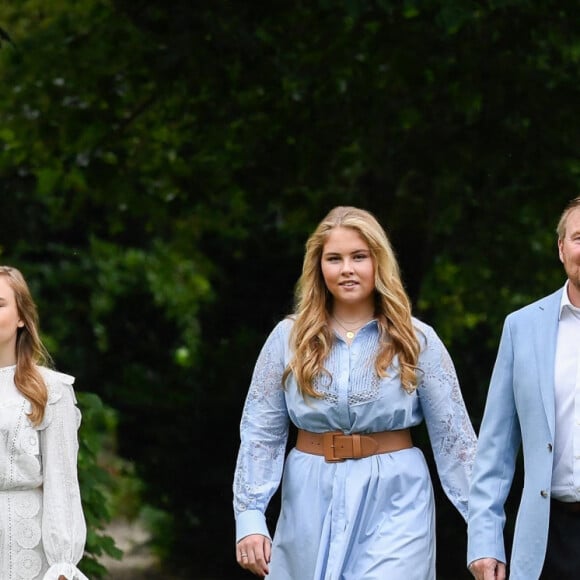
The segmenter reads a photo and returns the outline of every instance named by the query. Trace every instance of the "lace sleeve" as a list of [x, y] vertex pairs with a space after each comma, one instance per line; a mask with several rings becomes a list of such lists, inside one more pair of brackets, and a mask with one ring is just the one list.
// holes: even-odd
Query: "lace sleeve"
[[243, 411], [240, 428], [240, 446], [234, 478], [234, 511], [236, 516], [237, 540], [251, 533], [259, 533], [269, 536], [264, 515], [267, 505], [280, 483], [284, 461], [289, 422], [282, 383], [282, 375], [285, 367], [283, 341], [286, 340], [281, 322], [272, 332], [265, 343], [257, 360]]
[[89, 580], [76, 566], [82, 557], [86, 538], [86, 526], [83, 514], [77, 472], [77, 460], [78, 446], [77, 431], [80, 425], [80, 412], [77, 407], [72, 385], [73, 377], [53, 372], [46, 378], [49, 390], [49, 400], [45, 420], [39, 429], [43, 471], [43, 500], [42, 537], [45, 553], [50, 567], [42, 580], [57, 580], [61, 574], [70, 580]]
[[430, 439], [438, 472], [444, 491], [463, 517], [467, 520], [467, 501], [472, 469], [476, 448], [476, 436], [466, 409], [453, 363], [449, 354], [439, 337], [430, 327], [422, 326], [421, 330], [425, 337], [425, 345], [420, 357], [419, 387], [418, 392]]

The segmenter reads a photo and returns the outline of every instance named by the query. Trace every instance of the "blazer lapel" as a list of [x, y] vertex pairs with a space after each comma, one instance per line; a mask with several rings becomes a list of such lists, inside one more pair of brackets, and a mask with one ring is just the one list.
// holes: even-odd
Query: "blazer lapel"
[[535, 318], [534, 339], [534, 347], [538, 363], [539, 377], [539, 385], [544, 409], [552, 437], [554, 437], [555, 423], [554, 373], [555, 369], [555, 358], [559, 317], [559, 311], [562, 293], [561, 289], [538, 303], [538, 310]]

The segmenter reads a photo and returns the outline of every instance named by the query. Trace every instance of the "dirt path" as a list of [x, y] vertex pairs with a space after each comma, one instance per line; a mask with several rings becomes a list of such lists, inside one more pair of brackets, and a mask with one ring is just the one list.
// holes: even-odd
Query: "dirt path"
[[157, 558], [151, 552], [149, 546], [150, 534], [141, 523], [118, 520], [109, 525], [104, 532], [115, 539], [115, 543], [124, 553], [122, 560], [118, 561], [106, 556], [99, 560], [110, 571], [105, 580], [185, 580], [181, 578], [171, 577], [166, 573], [159, 570]]

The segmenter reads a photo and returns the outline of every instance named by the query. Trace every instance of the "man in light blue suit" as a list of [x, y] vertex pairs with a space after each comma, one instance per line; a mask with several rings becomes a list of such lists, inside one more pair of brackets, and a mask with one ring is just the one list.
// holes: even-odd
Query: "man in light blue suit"
[[524, 484], [515, 527], [509, 574], [510, 580], [580, 580], [580, 197], [576, 197], [564, 210], [557, 228], [559, 256], [568, 277], [562, 289], [507, 316], [490, 384], [484, 416], [481, 426], [469, 500], [468, 539], [468, 567], [477, 580], [503, 580], [506, 576], [506, 553], [503, 534], [505, 519], [504, 505], [512, 483], [518, 451], [523, 446]]

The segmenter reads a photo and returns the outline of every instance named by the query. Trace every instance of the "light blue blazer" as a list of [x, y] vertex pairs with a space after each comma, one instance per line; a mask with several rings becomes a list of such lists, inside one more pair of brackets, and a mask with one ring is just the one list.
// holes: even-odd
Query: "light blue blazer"
[[539, 578], [545, 558], [549, 521], [555, 416], [554, 387], [555, 354], [562, 289], [509, 315], [505, 321], [497, 357], [491, 380], [483, 419], [480, 430], [469, 499], [468, 534], [468, 563], [478, 558], [491, 557], [506, 563], [506, 556], [503, 532], [505, 521], [504, 505], [512, 483], [518, 451], [523, 446], [524, 470], [524, 485], [516, 521], [509, 573], [510, 580], [533, 580]]

